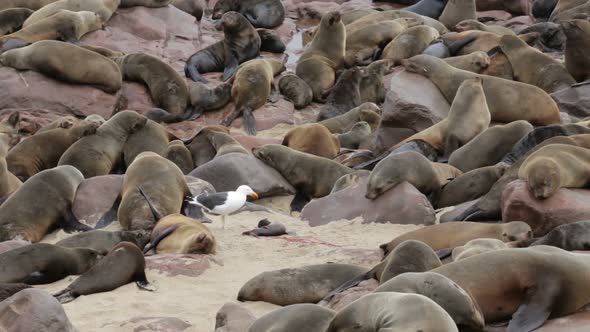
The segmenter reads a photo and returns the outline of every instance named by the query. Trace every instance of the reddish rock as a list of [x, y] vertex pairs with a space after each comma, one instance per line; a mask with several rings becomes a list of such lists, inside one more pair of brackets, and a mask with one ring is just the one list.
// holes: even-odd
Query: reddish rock
[[213, 193], [215, 192], [215, 188], [209, 183], [201, 179], [192, 176], [186, 175], [185, 178], [190, 191], [193, 196], [197, 196], [202, 193], [205, 192], [209, 193]]
[[62, 306], [52, 295], [41, 289], [29, 288], [21, 291], [0, 303], [0, 330], [6, 332], [34, 331], [55, 332], [71, 332], [78, 331], [72, 325], [66, 315]]
[[534, 236], [539, 237], [545, 235], [554, 228], [560, 225], [572, 223], [577, 221], [590, 219], [590, 190], [576, 189], [560, 189], [550, 198], [543, 200], [536, 200], [529, 191], [525, 181], [520, 180], [516, 180], [507, 185], [502, 194], [502, 219], [504, 222], [517, 221], [523, 221], [529, 224], [533, 230]]
[[123, 181], [123, 175], [106, 175], [85, 179], [79, 186], [77, 190], [73, 206], [73, 213], [81, 222], [93, 227], [107, 211], [109, 211], [115, 201], [120, 194]]
[[221, 264], [212, 257], [208, 255], [190, 254], [181, 255], [177, 254], [157, 254], [159, 255], [146, 256], [146, 269], [150, 270], [169, 276], [173, 276], [182, 275], [190, 277], [196, 277], [202, 274], [209, 268], [212, 261], [218, 264]]
[[309, 221], [310, 226], [317, 226], [341, 219], [350, 220], [361, 216], [365, 223], [385, 223], [431, 225], [435, 223], [435, 216], [433, 208], [427, 198], [408, 182], [403, 182], [374, 200], [365, 199], [367, 178], [364, 178], [353, 185], [340, 191], [312, 201], [306, 205], [301, 214], [301, 219]]
[[232, 303], [225, 303], [216, 314], [216, 319], [215, 332], [245, 332], [256, 319], [256, 318], [250, 311], [238, 304]]
[[590, 83], [576, 87], [572, 87], [552, 93], [551, 95], [557, 104], [561, 112], [564, 112], [577, 117], [584, 118], [590, 116]]
[[336, 295], [327, 303], [321, 305], [336, 311], [340, 310], [349, 304], [357, 300], [365, 295], [372, 293], [379, 285], [379, 282], [375, 279], [369, 279], [361, 282], [358, 286], [350, 288]]

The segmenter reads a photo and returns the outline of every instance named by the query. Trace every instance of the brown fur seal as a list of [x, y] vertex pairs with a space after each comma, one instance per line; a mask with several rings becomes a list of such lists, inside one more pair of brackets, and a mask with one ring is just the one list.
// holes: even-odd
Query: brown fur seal
[[117, 51], [112, 50], [108, 48], [96, 46], [94, 45], [82, 45], [81, 47], [85, 49], [89, 50], [104, 56], [108, 58], [115, 58], [124, 56], [124, 53]]
[[380, 104], [385, 101], [386, 93], [387, 92], [383, 83], [384, 79], [384, 76], [389, 74], [393, 71], [394, 63], [388, 60], [380, 60], [372, 63], [365, 69], [367, 75], [362, 78], [359, 89], [361, 98], [361, 103], [365, 103], [368, 102]]
[[503, 249], [507, 249], [508, 247], [506, 243], [500, 240], [496, 239], [484, 238], [477, 239], [471, 240], [462, 246], [456, 247], [452, 250], [452, 261], [458, 261], [464, 259], [487, 252]]
[[455, 25], [453, 30], [458, 32], [462, 32], [472, 30], [477, 30], [489, 32], [494, 33], [500, 35], [505, 35], [507, 34], [512, 35], [516, 35], [515, 32], [508, 28], [500, 26], [492, 25], [487, 25], [478, 21], [474, 19], [468, 19], [459, 22]]
[[131, 53], [115, 60], [119, 66], [124, 79], [145, 84], [155, 105], [165, 110], [169, 114], [160, 114], [148, 113], [147, 116], [158, 122], [176, 122], [184, 120], [188, 118], [192, 115], [192, 110], [186, 110], [189, 103], [189, 94], [188, 87], [185, 80], [169, 65], [158, 58], [144, 53]]
[[73, 126], [78, 123], [79, 123], [79, 119], [73, 116], [63, 116], [54, 120], [38, 129], [35, 134], [37, 134], [51, 130], [61, 128], [67, 129]]
[[309, 332], [320, 331], [325, 331], [333, 317], [336, 315], [336, 311], [314, 304], [294, 304], [270, 312], [256, 320], [249, 328], [248, 332], [288, 331], [305, 331]]
[[477, 20], [476, 7], [476, 0], [449, 0], [447, 3], [438, 20], [443, 24], [449, 29], [454, 27], [460, 22], [466, 20]]
[[320, 24], [314, 37], [301, 56], [296, 67], [296, 75], [305, 81], [310, 87], [313, 93], [313, 97], [315, 101], [321, 101], [323, 94], [333, 86], [336, 80], [336, 70], [340, 69], [344, 63], [346, 32], [344, 25], [341, 21], [341, 16], [339, 12], [330, 12], [322, 16]]
[[120, 7], [123, 8], [133, 7], [140, 6], [151, 8], [165, 7], [172, 3], [174, 1], [172, 0], [121, 0]]
[[223, 81], [227, 80], [233, 76], [237, 70], [240, 63], [256, 58], [260, 53], [261, 40], [259, 35], [252, 25], [241, 14], [234, 12], [229, 12], [224, 14], [220, 21], [219, 26], [223, 27], [224, 35], [224, 40], [213, 44], [210, 46], [201, 50], [190, 56], [184, 68], [186, 77], [196, 81], [207, 83], [207, 80], [201, 76], [202, 73], [223, 71]]
[[120, 5], [121, 0], [86, 0], [82, 1], [78, 0], [60, 0], [51, 3], [37, 10], [24, 22], [23, 27], [26, 27], [54, 14], [63, 9], [74, 11], [88, 11], [96, 13], [100, 16], [103, 23], [107, 22]]
[[6, 51], [11, 49], [25, 46], [41, 40], [60, 40], [75, 43], [79, 43], [80, 38], [87, 33], [103, 28], [103, 23], [99, 15], [93, 12], [86, 11], [76, 12], [65, 10], [60, 10], [54, 14], [22, 29], [16, 32], [0, 38], [1, 52]]
[[174, 140], [169, 143], [165, 153], [163, 156], [177, 165], [181, 170], [183, 174], [187, 174], [195, 169], [194, 162], [190, 151], [184, 144], [181, 140]]
[[293, 73], [289, 73], [281, 77], [279, 81], [279, 89], [281, 94], [285, 96], [287, 100], [291, 101], [294, 105], [295, 109], [301, 109], [306, 107], [312, 102], [313, 98], [313, 93], [311, 89], [307, 83]]
[[277, 0], [218, 0], [214, 5], [212, 19], [217, 19], [221, 18], [223, 14], [229, 11], [235, 11], [240, 13], [248, 19], [252, 25], [258, 28], [266, 28], [271, 29], [279, 26], [283, 23], [285, 16], [285, 10], [281, 1]]
[[282, 54], [286, 49], [286, 45], [282, 41], [278, 33], [274, 30], [260, 28], [262, 29], [256, 29], [261, 39], [261, 43], [260, 50], [262, 52], [269, 52], [273, 53]]
[[512, 148], [518, 141], [528, 133], [533, 130], [533, 126], [526, 121], [521, 120], [502, 125], [494, 126], [487, 129], [459, 149], [454, 151], [449, 158], [449, 164], [450, 164], [465, 172], [471, 171], [481, 167], [493, 165], [500, 161]]
[[143, 152], [148, 151], [152, 151], [163, 157], [167, 150], [169, 142], [176, 138], [170, 133], [169, 133], [165, 127], [151, 120], [147, 120], [145, 126], [129, 135], [123, 147], [123, 159], [126, 167], [130, 166], [136, 157]]
[[410, 58], [423, 52], [433, 41], [439, 37], [439, 32], [435, 29], [428, 26], [421, 25], [409, 28], [401, 33], [384, 48], [381, 58], [384, 59], [391, 59], [395, 64], [399, 64], [401, 60]]
[[371, 138], [371, 133], [372, 133], [370, 125], [367, 122], [363, 121], [355, 124], [351, 129], [351, 130], [345, 133], [336, 135], [337, 138], [342, 148], [357, 149], [359, 148], [359, 146]]
[[113, 61], [96, 53], [68, 43], [50, 40], [43, 40], [22, 48], [10, 50], [0, 55], [0, 64], [20, 70], [34, 70], [53, 78], [76, 84], [87, 84], [103, 90], [108, 93], [113, 93], [120, 89], [122, 82], [121, 72]]
[[62, 240], [61, 240], [55, 244], [58, 246], [69, 248], [83, 247], [93, 249], [105, 255], [110, 251], [118, 244], [125, 241], [133, 243], [141, 248], [149, 242], [149, 232], [145, 231], [115, 231], [91, 230], [91, 231], [80, 233]]
[[587, 251], [590, 247], [590, 243], [588, 233], [590, 229], [590, 221], [586, 220], [584, 221], [579, 221], [574, 223], [561, 225], [556, 227], [541, 238], [533, 238], [522, 242], [518, 244], [524, 243], [528, 246], [547, 245], [557, 247], [568, 251], [579, 250]]
[[[428, 55], [419, 55], [401, 62], [411, 72], [423, 75], [431, 79], [445, 96], [447, 100], [452, 102], [461, 83], [468, 78], [481, 77], [486, 99], [493, 121], [508, 122], [519, 120], [526, 120], [535, 125], [543, 125], [561, 122], [557, 105], [549, 95], [541, 89], [524, 83], [510, 81], [499, 78], [475, 74], [457, 69], [447, 64], [442, 60]], [[522, 96], [528, 96], [524, 100]]]
[[[86, 231], [91, 228], [78, 222], [71, 210], [77, 188], [84, 178], [78, 170], [70, 166], [60, 166], [47, 170], [41, 171], [29, 179], [0, 206], [0, 240], [22, 239], [32, 242], [37, 242], [54, 229], [59, 227], [68, 232], [75, 231]], [[39, 193], [44, 193], [44, 204], [31, 204], [37, 200]]]
[[130, 242], [121, 242], [114, 247], [108, 254], [77, 279], [65, 288], [54, 295], [62, 304], [70, 302], [80, 296], [110, 291], [133, 281], [142, 289], [153, 291], [153, 287], [149, 283], [145, 274], [145, 260], [141, 251], [136, 245]]
[[442, 265], [441, 261], [431, 247], [422, 242], [413, 240], [406, 240], [398, 246], [379, 264], [373, 269], [377, 269], [376, 279], [382, 284], [391, 279], [406, 272], [426, 272]]
[[469, 71], [475, 73], [482, 73], [485, 69], [489, 67], [491, 61], [489, 56], [484, 52], [480, 51], [476, 51], [467, 55], [445, 58], [444, 61], [454, 67], [458, 69]]
[[30, 9], [26, 8], [10, 8], [8, 9], [0, 10], [0, 36], [2, 36], [13, 33], [19, 30], [24, 22], [34, 11]]
[[561, 26], [567, 38], [565, 46], [565, 65], [570, 74], [579, 82], [585, 81], [590, 79], [590, 58], [587, 56], [590, 52], [590, 22], [583, 20], [572, 20], [561, 23]]
[[201, 21], [204, 11], [203, 2], [199, 0], [173, 0], [172, 5], [177, 8], [193, 16], [199, 22]]
[[323, 125], [333, 133], [344, 133], [349, 131], [357, 122], [364, 121], [368, 123], [371, 127], [372, 131], [376, 130], [381, 119], [380, 112], [381, 114], [381, 109], [374, 103], [364, 103], [359, 106], [354, 108], [343, 114], [335, 117], [318, 122], [318, 123]]
[[104, 124], [98, 128], [95, 135], [87, 136], [80, 139], [70, 146], [60, 158], [58, 165], [70, 165], [74, 166], [81, 171], [85, 178], [101, 175], [107, 175], [121, 163], [123, 155], [124, 145], [129, 136], [141, 129], [146, 125], [147, 119], [133, 111], [124, 111], [118, 113], [112, 117]]
[[5, 0], [0, 3], [0, 10], [3, 10], [13, 8], [27, 8], [35, 11], [51, 3], [58, 1], [59, 0]]
[[389, 20], [394, 20], [400, 18], [413, 18], [424, 21], [424, 25], [430, 26], [438, 30], [440, 34], [448, 33], [448, 29], [441, 23], [435, 19], [412, 12], [404, 10], [389, 10], [377, 12], [373, 14], [367, 15], [351, 23], [346, 25], [347, 32], [351, 32], [359, 28], [378, 22]]
[[276, 222], [270, 222], [267, 218], [259, 221], [257, 228], [242, 233], [242, 235], [247, 235], [257, 237], [264, 236], [262, 237], [273, 236], [278, 236], [288, 234], [286, 228], [283, 224]]
[[333, 319], [326, 332], [343, 332], [347, 331], [372, 332], [414, 331], [431, 332], [443, 331], [448, 332], [458, 332], [457, 327], [449, 314], [433, 301], [422, 295], [383, 292], [366, 295], [348, 305], [339, 311]]
[[557, 248], [545, 246], [539, 246], [528, 249], [508, 249], [490, 252], [445, 265], [432, 271], [448, 277], [469, 293], [480, 306], [486, 322], [491, 323], [509, 319], [508, 331], [518, 331], [529, 332], [540, 326], [550, 317], [559, 317], [574, 313], [590, 301], [590, 294], [586, 285], [586, 275], [590, 273], [588, 257], [582, 254], [572, 254]]
[[144, 249], [144, 253], [148, 253], [152, 249], [157, 254], [173, 253], [178, 254], [214, 254], [216, 250], [216, 242], [213, 235], [206, 225], [197, 220], [176, 213], [160, 218], [152, 231], [150, 243]]
[[374, 292], [377, 293], [388, 292], [418, 294], [428, 297], [442, 307], [452, 318], [459, 327], [465, 327], [478, 329], [482, 329], [485, 324], [483, 316], [478, 305], [468, 293], [451, 280], [442, 275], [432, 272], [422, 272], [418, 273], [408, 272], [397, 276], [380, 285]]
[[196, 135], [185, 143], [187, 147], [190, 151], [192, 156], [195, 167], [198, 167], [211, 160], [214, 158], [217, 152], [215, 148], [211, 144], [208, 134], [213, 131], [217, 131], [222, 132], [229, 134], [230, 132], [228, 128], [222, 126], [216, 125], [212, 125], [203, 127]]
[[503, 53], [508, 57], [513, 69], [515, 79], [522, 82], [534, 85], [549, 93], [568, 88], [576, 82], [563, 65], [549, 56], [544, 54], [529, 46], [521, 39], [512, 35], [506, 35], [501, 38], [500, 47]]
[[270, 92], [278, 93], [278, 91], [274, 86], [273, 77], [285, 70], [284, 62], [272, 59], [256, 59], [243, 63], [237, 70], [231, 91], [232, 99], [235, 104], [235, 108], [231, 114], [223, 120], [222, 125], [229, 126], [240, 114], [243, 117], [244, 129], [249, 135], [256, 135], [257, 129], [253, 111], [263, 106], [272, 97]]
[[452, 222], [428, 226], [414, 231], [409, 232], [397, 237], [388, 243], [380, 246], [386, 255], [403, 242], [411, 239], [421, 241], [427, 244], [435, 250], [452, 248], [466, 244], [468, 241], [479, 238], [492, 238], [501, 240], [505, 242], [515, 241], [529, 239], [532, 235], [532, 231], [529, 225], [523, 222], [518, 221], [502, 224], [490, 224], [471, 222]]
[[0, 254], [0, 262], [4, 267], [0, 273], [0, 283], [11, 283], [20, 282], [28, 284], [45, 284], [54, 282], [62, 279], [70, 275], [76, 275], [84, 273], [99, 261], [101, 256], [98, 252], [92, 249], [84, 248], [64, 248], [59, 246], [43, 243], [37, 243], [8, 251], [4, 253]]
[[488, 166], [486, 167], [477, 168], [459, 176], [443, 186], [440, 196], [436, 204], [436, 208], [441, 208], [456, 205], [473, 200], [486, 194], [498, 179], [504, 174], [505, 168], [498, 166]]
[[193, 108], [192, 116], [189, 117], [189, 120], [194, 120], [199, 117], [202, 113], [222, 108], [230, 101], [232, 85], [228, 83], [223, 83], [218, 85], [213, 88], [210, 88], [202, 82], [189, 82], [189, 86], [190, 102]]
[[297, 126], [286, 133], [281, 144], [295, 150], [330, 159], [333, 159], [340, 152], [340, 145], [338, 139], [332, 135], [330, 131], [324, 126], [318, 123], [310, 123]]
[[297, 192], [291, 204], [291, 211], [300, 211], [312, 197], [323, 197], [330, 193], [335, 182], [344, 175], [353, 172], [350, 168], [328, 159], [297, 151], [281, 145], [271, 144], [258, 147], [252, 149], [253, 155], [268, 165], [276, 170], [292, 185], [296, 188]]
[[238, 142], [230, 135], [223, 132], [211, 131], [208, 135], [210, 143], [216, 151], [214, 158], [230, 153], [238, 153], [249, 154], [249, 152]]
[[540, 200], [551, 197], [559, 188], [586, 188], [590, 179], [586, 171], [590, 158], [590, 150], [586, 148], [569, 145], [559, 144], [552, 144], [541, 148], [529, 155], [522, 165], [519, 170], [519, 177], [527, 182], [530, 191], [534, 197]]
[[364, 68], [354, 67], [353, 68], [347, 69], [341, 74], [329, 94], [317, 117], [317, 121], [320, 121], [343, 114], [356, 107], [361, 104], [361, 84], [363, 80], [368, 74]]
[[81, 138], [87, 136], [95, 134], [99, 124], [92, 122], [82, 122], [69, 128], [59, 128], [39, 133], [22, 141], [9, 151], [6, 157], [8, 168], [15, 176], [24, 181], [43, 170], [52, 168], [57, 166], [60, 158], [69, 147]]
[[343, 264], [329, 263], [327, 264], [312, 265], [291, 269], [286, 269], [264, 272], [252, 278], [242, 286], [237, 297], [238, 301], [262, 301], [284, 306], [287, 305], [301, 303], [317, 303], [329, 293], [345, 282], [360, 274], [364, 273], [367, 269], [353, 265]]

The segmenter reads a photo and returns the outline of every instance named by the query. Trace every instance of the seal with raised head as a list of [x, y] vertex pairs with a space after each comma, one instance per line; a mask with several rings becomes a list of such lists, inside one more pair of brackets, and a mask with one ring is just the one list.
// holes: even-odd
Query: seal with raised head
[[364, 103], [359, 106], [352, 109], [343, 114], [318, 122], [318, 123], [323, 125], [335, 134], [348, 132], [357, 122], [364, 121], [368, 123], [371, 127], [372, 131], [376, 130], [380, 122], [381, 118], [380, 114], [382, 110], [375, 103], [367, 102], [369, 103]]
[[[59, 166], [38, 173], [29, 179], [0, 206], [0, 241], [16, 239], [22, 239], [32, 242], [39, 242], [47, 234], [57, 228], [63, 228], [66, 232], [77, 231], [86, 231], [92, 229], [79, 222], [71, 210], [77, 188], [84, 178], [81, 172], [71, 166]], [[43, 193], [43, 204], [32, 204], [38, 200], [39, 193]]]
[[366, 67], [366, 75], [362, 78], [359, 89], [362, 103], [366, 103], [368, 102], [380, 104], [385, 101], [386, 93], [387, 92], [383, 83], [384, 79], [384, 76], [389, 74], [393, 71], [394, 63], [388, 60], [380, 60], [372, 62], [369, 66]]
[[190, 98], [190, 102], [193, 108], [192, 114], [189, 118], [189, 120], [194, 120], [201, 116], [205, 112], [219, 109], [225, 106], [230, 101], [232, 85], [229, 83], [223, 83], [211, 88], [201, 82], [189, 82], [188, 85]]
[[58, 0], [50, 3], [37, 10], [24, 22], [23, 27], [26, 27], [54, 14], [63, 9], [77, 12], [78, 11], [88, 11], [93, 12], [99, 15], [103, 23], [106, 23], [118, 8], [122, 0]]
[[323, 15], [319, 26], [311, 42], [307, 45], [296, 66], [296, 75], [305, 81], [309, 86], [313, 93], [313, 99], [316, 101], [321, 101], [325, 92], [332, 88], [336, 80], [336, 70], [340, 69], [344, 63], [346, 35], [346, 30], [344, 25], [341, 20], [341, 16], [339, 12], [330, 12]]
[[281, 94], [285, 96], [287, 100], [291, 101], [294, 105], [295, 109], [301, 109], [306, 107], [312, 102], [313, 98], [313, 93], [311, 89], [307, 83], [293, 73], [288, 73], [281, 77], [279, 81], [279, 89]]
[[320, 121], [334, 117], [345, 113], [361, 104], [361, 94], [360, 90], [362, 81], [368, 74], [364, 68], [357, 67], [353, 67], [345, 70], [339, 77], [333, 88], [329, 92], [329, 94], [317, 117], [317, 121]]
[[46, 284], [60, 280], [70, 275], [78, 275], [85, 272], [97, 263], [101, 257], [99, 253], [93, 249], [83, 248], [67, 248], [45, 243], [36, 243], [8, 251], [4, 253], [0, 254], [0, 262], [4, 268], [0, 272], [0, 283], [7, 283]]
[[72, 165], [81, 171], [85, 178], [101, 175], [107, 175], [114, 169], [121, 164], [123, 155], [124, 145], [130, 135], [144, 127], [148, 119], [133, 111], [122, 111], [113, 116], [105, 123], [97, 129], [95, 135], [87, 136], [80, 139], [70, 146], [64, 153], [59, 160], [58, 165]]
[[274, 144], [269, 144], [261, 147], [256, 147], [252, 149], [253, 155], [265, 163], [279, 172], [296, 190], [296, 194], [291, 204], [291, 211], [301, 211], [305, 205], [309, 202], [312, 197], [323, 197], [330, 193], [335, 182], [342, 176], [353, 172], [353, 170], [334, 161], [324, 158], [297, 151], [285, 146]]
[[224, 30], [224, 39], [198, 51], [189, 57], [184, 69], [186, 76], [194, 81], [209, 82], [200, 74], [210, 72], [219, 72], [223, 71], [223, 81], [227, 80], [233, 76], [237, 70], [240, 63], [256, 58], [260, 53], [261, 40], [258, 33], [246, 18], [236, 12], [229, 12], [224, 14], [218, 24]]
[[281, 144], [295, 150], [330, 159], [333, 159], [340, 151], [340, 145], [338, 139], [324, 126], [318, 123], [308, 123], [293, 128], [286, 133]]
[[254, 27], [261, 28], [267, 28], [272, 29], [282, 24], [285, 17], [285, 10], [281, 1], [279, 0], [217, 0], [213, 9], [212, 19], [220, 19], [224, 13], [231, 11], [239, 12], [247, 18]]
[[579, 82], [585, 81], [590, 79], [590, 59], [588, 55], [590, 51], [590, 22], [583, 20], [572, 20], [561, 23], [561, 26], [567, 38], [565, 46], [565, 65], [570, 74]]
[[289, 331], [306, 331], [311, 332], [318, 331], [325, 331], [331, 321], [336, 314], [336, 311], [314, 304], [294, 304], [270, 312], [256, 320], [249, 328], [247, 332]]
[[53, 78], [76, 84], [84, 84], [91, 85], [108, 93], [113, 93], [119, 90], [122, 84], [121, 72], [115, 62], [101, 55], [72, 44], [53, 40], [42, 40], [28, 46], [8, 51], [0, 55], [0, 64], [20, 70], [33, 70]]
[[273, 59], [255, 59], [244, 63], [239, 67], [235, 75], [231, 93], [235, 108], [221, 123], [225, 126], [229, 126], [238, 116], [242, 115], [244, 130], [250, 135], [256, 135], [257, 129], [253, 111], [263, 106], [268, 100], [272, 101], [276, 101], [276, 95], [278, 91], [274, 85], [273, 81], [273, 77], [285, 70], [284, 62]]
[[210, 142], [209, 133], [213, 131], [217, 131], [229, 134], [230, 132], [228, 128], [223, 126], [217, 125], [204, 126], [194, 137], [185, 142], [187, 147], [191, 153], [195, 167], [198, 167], [211, 160], [216, 156], [217, 151]]
[[24, 22], [34, 11], [30, 9], [26, 8], [10, 8], [8, 9], [0, 10], [0, 36], [2, 36], [13, 33], [19, 30]]
[[134, 243], [128, 242], [121, 242], [114, 247], [108, 254], [92, 267], [64, 289], [53, 295], [63, 304], [70, 302], [79, 296], [111, 291], [130, 282], [134, 282], [142, 289], [153, 291], [154, 289], [149, 283], [145, 274], [145, 260], [141, 251]]
[[55, 245], [68, 248], [77, 248], [77, 247], [93, 249], [105, 255], [113, 249], [118, 244], [122, 242], [130, 242], [142, 249], [149, 241], [149, 232], [141, 230], [137, 231], [113, 231], [93, 230], [77, 234], [59, 241]]

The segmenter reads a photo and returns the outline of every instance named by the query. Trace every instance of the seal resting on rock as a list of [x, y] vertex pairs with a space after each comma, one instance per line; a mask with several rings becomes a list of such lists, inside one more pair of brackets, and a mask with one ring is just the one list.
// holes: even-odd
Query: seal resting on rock
[[231, 11], [235, 11], [240, 13], [245, 16], [252, 25], [258, 28], [266, 28], [271, 29], [281, 25], [283, 23], [285, 16], [285, 10], [281, 1], [279, 0], [218, 0], [214, 5], [212, 17], [214, 19], [220, 19], [224, 13]]

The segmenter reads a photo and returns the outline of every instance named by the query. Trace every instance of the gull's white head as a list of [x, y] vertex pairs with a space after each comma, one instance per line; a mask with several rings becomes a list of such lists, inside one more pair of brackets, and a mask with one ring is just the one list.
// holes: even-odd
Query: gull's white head
[[257, 193], [252, 190], [249, 186], [246, 185], [242, 185], [237, 188], [236, 192], [243, 194], [254, 199], [258, 199], [259, 198]]

